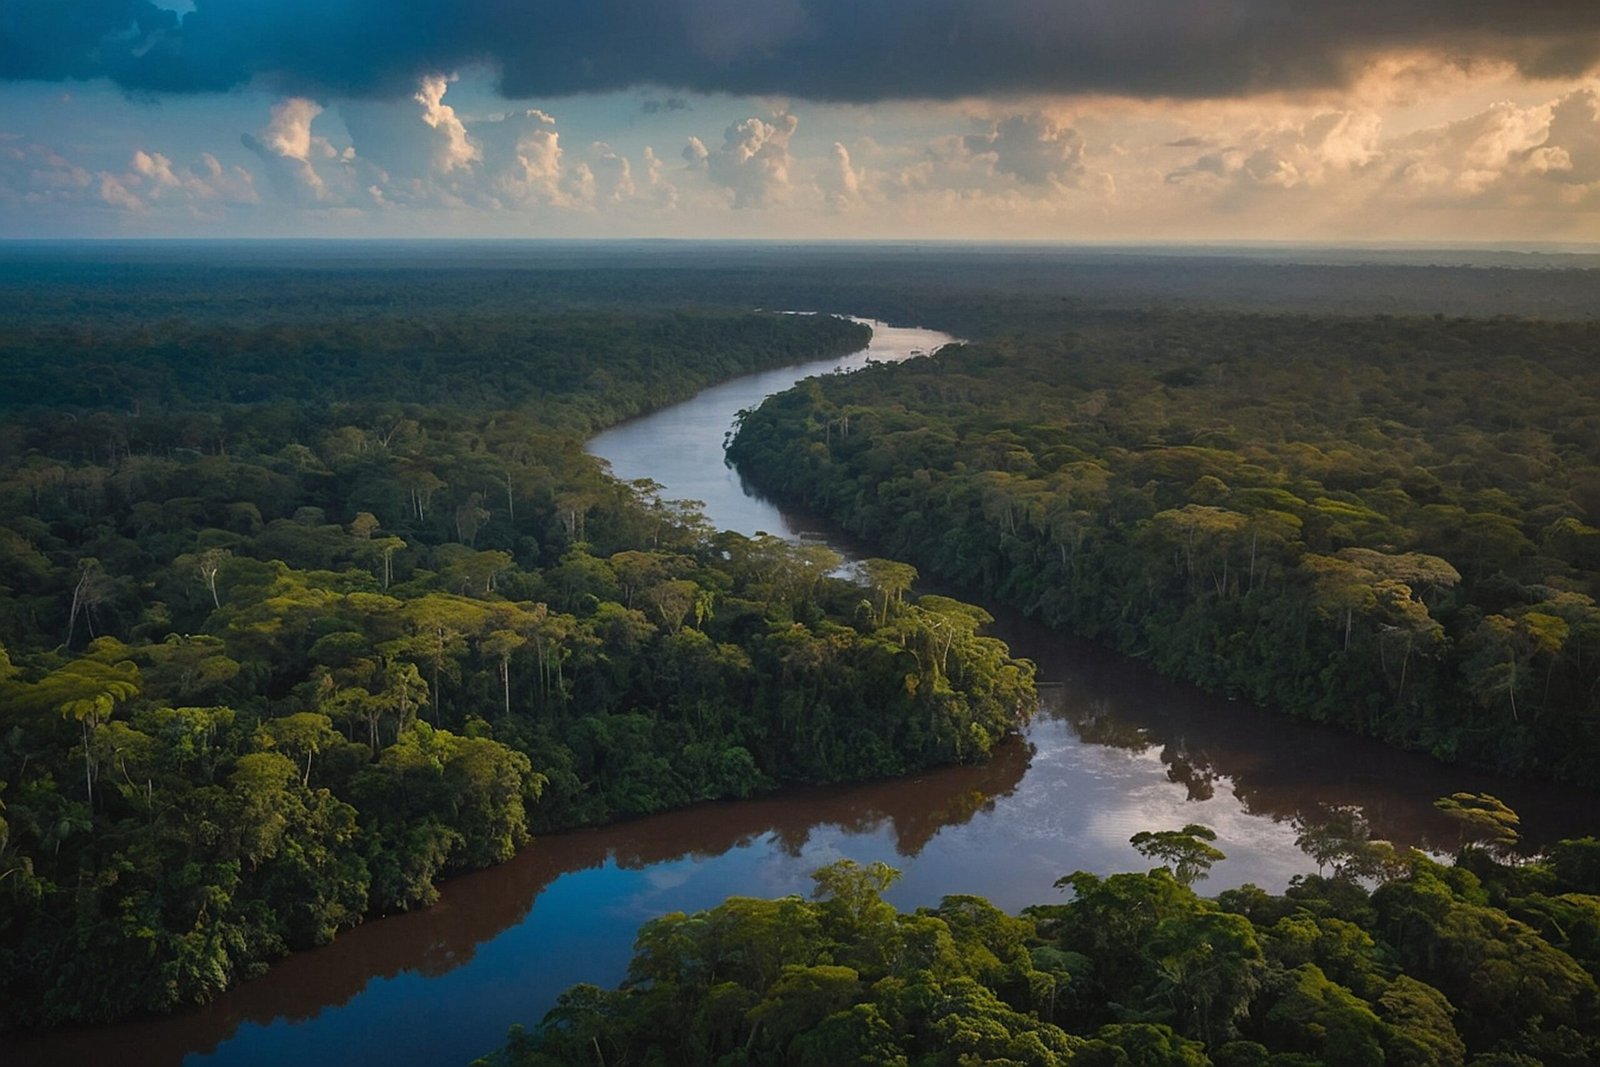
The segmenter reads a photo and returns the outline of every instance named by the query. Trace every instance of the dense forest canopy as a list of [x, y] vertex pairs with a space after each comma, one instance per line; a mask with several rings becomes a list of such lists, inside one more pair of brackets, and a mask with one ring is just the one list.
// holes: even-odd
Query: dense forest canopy
[[[1096, 252], [1019, 247], [315, 245], [0, 246], [0, 926], [0, 1028], [93, 1020], [202, 1002], [292, 947], [322, 943], [362, 917], [426, 904], [444, 874], [499, 862], [538, 833], [807, 781], [859, 779], [984, 757], [1035, 706], [1032, 668], [984, 633], [981, 608], [914, 591], [915, 569], [1000, 598], [1211, 688], [1463, 762], [1594, 784], [1600, 687], [1600, 447], [1592, 260], [1581, 256]], [[1072, 900], [1007, 917], [975, 897], [904, 916], [880, 900], [893, 872], [840, 866], [820, 875], [820, 901], [744, 901], [647, 925], [627, 988], [579, 989], [504, 1054], [515, 1062], [915, 1062], [1577, 1064], [1595, 1059], [1594, 842], [1567, 842], [1532, 865], [1508, 863], [1507, 813], [1465, 794], [1453, 810], [1482, 842], [1451, 867], [1367, 841], [1359, 817], [1302, 835], [1319, 868], [1281, 899], [1239, 890], [1208, 902], [1192, 891], [1213, 856], [1202, 826], [1141, 835], [1140, 847], [1166, 867], [1145, 875], [1069, 876]], [[971, 339], [930, 359], [810, 382], [746, 415], [731, 453], [754, 483], [865, 536], [880, 553], [848, 584], [828, 549], [721, 533], [649, 482], [621, 485], [581, 448], [584, 435], [735, 374], [860, 348], [867, 328], [837, 318], [752, 312], [757, 308], [845, 311], [941, 328]]]
[[1252, 312], [1593, 318], [1599, 255], [1496, 251], [1404, 251], [1274, 248], [1072, 248], [1032, 245], [679, 242], [175, 242], [0, 243], [0, 300], [10, 322], [51, 325], [156, 323], [177, 319], [237, 325], [609, 309], [801, 309], [864, 315], [903, 325], [925, 325], [972, 338], [1059, 331], [1087, 311], [1209, 308]]
[[729, 452], [749, 479], [781, 499], [802, 503], [924, 569], [1149, 660], [1166, 674], [1457, 761], [1523, 774], [1600, 785], [1600, 324], [1507, 319], [1347, 318], [1172, 312], [1086, 315], [1073, 331], [946, 348], [934, 358], [806, 383], [749, 413]]
[[506, 860], [535, 833], [767, 790], [782, 782], [860, 779], [982, 757], [1033, 709], [1031, 667], [979, 632], [987, 616], [954, 600], [904, 597], [904, 583], [865, 589], [833, 577], [840, 559], [824, 548], [716, 533], [690, 502], [663, 500], [657, 485], [617, 483], [581, 447], [591, 431], [739, 373], [862, 348], [870, 332], [842, 318], [725, 312], [570, 312], [420, 316], [407, 309], [388, 316], [275, 321], [9, 322], [0, 329], [0, 887], [0, 1027], [101, 1019], [201, 1002], [291, 948], [321, 943], [364, 916], [429, 903], [443, 874]]
[[[1540, 865], [1504, 864], [1490, 843], [1465, 849], [1452, 866], [1353, 836], [1322, 855], [1333, 870], [1300, 879], [1281, 897], [1248, 885], [1206, 900], [1193, 887], [1219, 855], [1204, 825], [1136, 834], [1134, 844], [1160, 865], [1145, 873], [1072, 873], [1056, 883], [1067, 897], [1008, 915], [979, 896], [946, 896], [938, 906], [902, 913], [881, 898], [898, 873], [886, 865], [841, 861], [816, 872], [814, 900], [734, 898], [701, 914], [668, 914], [643, 925], [623, 987], [573, 986], [535, 1029], [514, 1028], [508, 1045], [478, 1067], [553, 1067], [558, 1063], [834, 1067], [845, 1064], [993, 1067], [1462, 1067], [1582, 1066], [1600, 1058], [1600, 961], [1594, 936], [1600, 931], [1600, 840], [1565, 841]], [[1478, 811], [1491, 798], [1464, 797]]]

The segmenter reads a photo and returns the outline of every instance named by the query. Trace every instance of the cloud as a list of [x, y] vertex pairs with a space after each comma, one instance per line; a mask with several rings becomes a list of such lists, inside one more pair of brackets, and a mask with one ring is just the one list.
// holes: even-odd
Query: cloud
[[66, 158], [54, 150], [41, 144], [4, 142], [0, 146], [0, 200], [19, 203], [27, 207], [38, 207], [54, 203], [80, 203], [94, 187], [95, 177], [89, 170]]
[[58, 209], [79, 217], [88, 209], [110, 210], [118, 214], [146, 215], [162, 207], [175, 207], [190, 215], [215, 214], [223, 208], [258, 203], [251, 175], [240, 167], [227, 168], [207, 152], [187, 168], [176, 167], [163, 153], [135, 150], [124, 171], [92, 170], [45, 146], [16, 141], [0, 141], [0, 204], [33, 214]]
[[[531, 109], [474, 125], [471, 130], [484, 146], [483, 171], [494, 198], [480, 206], [543, 207], [590, 213], [600, 201], [615, 204], [633, 201], [637, 192], [631, 161], [602, 142], [594, 142], [587, 148], [570, 151], [563, 145], [555, 117], [541, 110]], [[473, 191], [463, 188], [463, 195], [471, 197]]]
[[644, 187], [641, 196], [659, 208], [668, 209], [676, 207], [678, 200], [678, 192], [676, 187], [666, 176], [664, 163], [655, 153], [652, 147], [646, 146], [643, 151], [643, 164], [645, 179]]
[[414, 100], [423, 106], [423, 122], [438, 133], [440, 142], [435, 155], [436, 165], [445, 172], [468, 168], [482, 158], [482, 153], [469, 137], [465, 126], [452, 107], [442, 102], [450, 81], [455, 79], [436, 75], [424, 77]]
[[155, 189], [181, 188], [183, 183], [173, 172], [170, 160], [159, 153], [150, 154], [138, 149], [134, 154], [131, 164], [133, 170], [151, 181]]
[[[1198, 196], [1231, 217], [1252, 213], [1277, 225], [1290, 217], [1333, 234], [1360, 232], [1375, 219], [1412, 227], [1431, 217], [1458, 234], [1487, 235], [1473, 226], [1473, 219], [1493, 220], [1501, 237], [1508, 218], [1523, 232], [1549, 233], [1562, 227], [1575, 236], [1587, 221], [1581, 213], [1600, 210], [1600, 90], [1579, 88], [1537, 105], [1500, 101], [1463, 118], [1393, 136], [1387, 135], [1377, 112], [1329, 111], [1236, 132], [1223, 147], [1204, 152], [1165, 175], [1167, 188], [1181, 191], [1194, 212]], [[1293, 197], [1294, 209], [1285, 207], [1285, 197]]]
[[[1237, 179], [1240, 183], [1283, 188], [1314, 187], [1381, 161], [1384, 153], [1380, 145], [1381, 117], [1373, 112], [1326, 111], [1301, 121], [1285, 122], [1245, 132], [1241, 143], [1211, 151], [1166, 175], [1169, 183], [1179, 184], [1195, 180]], [[1187, 138], [1194, 147], [1204, 147], [1208, 142], [1203, 138]]]
[[160, 152], [147, 152], [141, 149], [135, 152], [130, 163], [131, 175], [123, 180], [122, 185], [137, 187], [154, 202], [164, 199], [192, 203], [254, 204], [260, 202], [252, 174], [239, 167], [225, 168], [214, 155], [205, 152], [185, 171], [176, 170], [170, 160]]
[[1500, 102], [1479, 114], [1402, 138], [1393, 147], [1392, 183], [1397, 190], [1436, 200], [1463, 200], [1535, 208], [1600, 207], [1600, 92], [1582, 88], [1541, 105], [1526, 107]]
[[673, 90], [862, 102], [889, 99], [947, 99], [996, 94], [1081, 93], [1197, 98], [1239, 97], [1268, 91], [1346, 88], [1373, 56], [1421, 50], [1465, 62], [1500, 60], [1533, 77], [1572, 77], [1593, 69], [1600, 58], [1600, 4], [1579, 0], [1462, 3], [1458, 0], [1208, 0], [1202, 3], [1119, 4], [1101, 0], [837, 0], [561, 0], [539, 5], [469, 0], [194, 0], [194, 10], [180, 17], [148, 0], [8, 0], [0, 9], [0, 78], [109, 78], [129, 91], [218, 92], [254, 81], [286, 95], [402, 98], [414, 92], [418, 76], [479, 66], [497, 71], [503, 93], [514, 98], [598, 92], [647, 85]]
[[637, 187], [633, 179], [631, 164], [627, 158], [615, 152], [608, 144], [597, 142], [591, 147], [596, 159], [591, 168], [598, 189], [606, 200], [620, 202], [632, 199], [637, 194]]
[[325, 199], [390, 207], [462, 209], [485, 212], [547, 208], [588, 214], [600, 208], [639, 203], [671, 205], [677, 194], [661, 173], [660, 161], [646, 149], [642, 162], [598, 139], [573, 149], [553, 115], [538, 108], [525, 108], [485, 117], [465, 117], [443, 101], [451, 79], [423, 78], [412, 101], [343, 101], [336, 105], [351, 146], [338, 156], [345, 180], [339, 196]]
[[835, 210], [847, 210], [862, 204], [864, 180], [862, 173], [853, 165], [849, 151], [842, 143], [834, 142], [829, 158], [819, 177], [818, 185], [828, 206]]
[[1568, 183], [1589, 186], [1600, 181], [1600, 92], [1585, 90], [1569, 94], [1552, 107], [1550, 128], [1544, 148], [1549, 173], [1558, 174]]
[[103, 172], [100, 176], [99, 189], [100, 198], [108, 205], [135, 213], [142, 213], [148, 210], [147, 205], [123, 184], [122, 180], [108, 172]]
[[324, 110], [320, 105], [310, 99], [296, 98], [283, 101], [272, 108], [271, 119], [262, 136], [265, 146], [284, 158], [305, 162], [309, 160], [312, 146], [311, 126], [313, 121]]
[[640, 111], [644, 114], [649, 115], [692, 110], [691, 105], [681, 97], [671, 96], [664, 99], [660, 99], [652, 97], [644, 99], [640, 105]]
[[562, 205], [568, 202], [568, 196], [563, 190], [563, 151], [554, 118], [536, 109], [525, 113], [526, 126], [516, 140], [514, 152], [515, 164], [500, 180], [500, 188], [514, 201]]
[[[458, 85], [450, 74], [417, 76], [408, 93], [385, 100], [237, 97], [227, 102], [177, 101], [156, 110], [105, 87], [85, 90], [71, 107], [12, 118], [22, 132], [0, 135], [0, 223], [10, 232], [312, 232], [339, 222], [376, 232], [720, 235], [1170, 238], [1594, 240], [1600, 232], [1600, 80], [1555, 87], [1520, 82], [1502, 66], [1457, 84], [1445, 70], [1437, 93], [1414, 90], [1440, 69], [1396, 62], [1336, 102], [1317, 96], [1230, 101], [964, 100], [951, 106], [813, 107], [736, 111], [684, 138], [712, 109], [654, 122], [637, 118], [642, 92], [557, 114], [525, 106], [483, 107], [479, 84]], [[256, 117], [228, 121], [252, 154], [217, 140], [181, 155], [171, 148], [202, 134], [205, 116], [242, 110]], [[645, 147], [651, 127], [674, 131], [671, 151]], [[58, 120], [60, 153], [33, 142]], [[56, 92], [18, 89], [20, 100], [51, 100]], [[168, 120], [186, 125], [180, 140], [160, 132]], [[96, 133], [132, 126], [132, 142]]]
[[798, 126], [798, 118], [791, 113], [780, 113], [769, 123], [755, 116], [729, 125], [724, 132], [723, 144], [713, 153], [697, 138], [691, 137], [683, 157], [694, 167], [703, 167], [712, 183], [732, 192], [734, 208], [761, 207], [786, 199], [790, 189], [789, 171], [792, 161], [788, 143]]
[[241, 143], [261, 160], [269, 179], [282, 195], [299, 203], [314, 203], [326, 200], [330, 194], [326, 183], [313, 161], [313, 154], [325, 158], [334, 158], [337, 154], [328, 141], [314, 136], [311, 129], [313, 122], [324, 110], [320, 105], [306, 98], [289, 98], [272, 107], [270, 121], [258, 137], [246, 133], [241, 136]]
[[70, 78], [112, 77], [144, 45], [178, 29], [178, 16], [144, 0], [8, 0], [0, 9], [0, 78], [58, 80]]
[[106, 171], [92, 171], [45, 145], [8, 140], [0, 143], [0, 203], [34, 212], [60, 206], [79, 211], [86, 207], [109, 207], [128, 212], [144, 212], [147, 206], [128, 186], [139, 181], [137, 175], [116, 175]]
[[236, 166], [225, 168], [213, 154], [203, 152], [199, 159], [189, 167], [190, 178], [186, 182], [186, 187], [192, 191], [202, 188], [206, 192], [197, 194], [235, 204], [252, 204], [259, 203], [260, 198], [255, 188], [253, 176], [241, 167]]
[[972, 156], [983, 161], [996, 173], [1008, 176], [1027, 184], [1075, 186], [1080, 183], [1085, 172], [1083, 139], [1075, 129], [1060, 126], [1047, 116], [1035, 113], [1009, 116], [992, 123], [986, 133], [964, 136], [962, 145]]

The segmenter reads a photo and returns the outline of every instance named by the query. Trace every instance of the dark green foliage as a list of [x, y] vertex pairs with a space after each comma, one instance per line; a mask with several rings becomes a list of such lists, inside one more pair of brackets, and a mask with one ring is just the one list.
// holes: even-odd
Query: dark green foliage
[[[228, 436], [230, 406], [276, 405], [294, 398], [321, 404], [412, 404], [482, 411], [518, 409], [559, 395], [560, 404], [541, 404], [544, 421], [582, 434], [691, 394], [713, 381], [866, 346], [867, 329], [832, 317], [800, 323], [791, 316], [656, 312], [645, 315], [604, 312], [514, 315], [485, 311], [472, 315], [394, 316], [358, 325], [344, 320], [253, 325], [171, 322], [109, 332], [101, 325], [65, 330], [57, 323], [0, 331], [0, 408], [159, 412], [185, 419], [198, 431], [188, 445], [203, 452]], [[258, 490], [292, 491], [263, 472]]]
[[[902, 914], [880, 899], [895, 872], [843, 862], [816, 872], [823, 901], [733, 899], [704, 913], [660, 918], [642, 928], [628, 980], [615, 992], [575, 986], [533, 1031], [514, 1030], [510, 1044], [489, 1061], [507, 1067], [598, 1062], [769, 1065], [800, 1063], [1105, 1065], [1109, 1067], [1461, 1066], [1472, 1063], [1584, 1063], [1600, 1052], [1600, 1027], [1572, 963], [1559, 949], [1481, 900], [1487, 892], [1531, 874], [1565, 899], [1571, 888], [1551, 865], [1516, 868], [1474, 858], [1491, 882], [1414, 854], [1373, 895], [1351, 876], [1305, 880], [1280, 898], [1251, 887], [1225, 895], [1230, 905], [1248, 905], [1249, 919], [1199, 897], [1164, 870], [1102, 878], [1079, 872], [1061, 880], [1073, 899], [1008, 916], [977, 897], [946, 897], [938, 908]], [[1497, 968], [1511, 940], [1529, 968]], [[1574, 1014], [1552, 992], [1564, 972]], [[1363, 915], [1363, 925], [1332, 916], [1334, 911]]]
[[1600, 839], [1587, 837], [1580, 839], [1561, 842], [1551, 850], [1550, 858], [1552, 867], [1563, 882], [1573, 886], [1576, 891], [1591, 894], [1600, 894]]
[[1170, 861], [1173, 875], [1181, 884], [1190, 885], [1206, 877], [1211, 866], [1227, 857], [1211, 844], [1217, 836], [1214, 830], [1200, 824], [1190, 824], [1177, 831], [1143, 831], [1133, 836], [1131, 843], [1140, 853], [1150, 858]]
[[[770, 789], [782, 782], [867, 778], [982, 757], [1033, 708], [1032, 668], [977, 632], [983, 613], [940, 597], [858, 613], [864, 590], [828, 576], [838, 559], [774, 540], [713, 535], [693, 507], [608, 478], [578, 436], [736, 373], [861, 347], [865, 328], [825, 316], [609, 313], [227, 326], [170, 322], [125, 329], [0, 328], [0, 884], [0, 1027], [95, 1020], [202, 1003], [291, 948], [323, 943], [367, 915], [431, 903], [441, 876], [506, 860], [534, 833]], [[809, 1028], [816, 1021], [774, 1001], [768, 1030]], [[839, 1032], [870, 1035], [876, 1023], [863, 1017]], [[788, 989], [834, 975], [794, 975]]]
[[[819, 512], [877, 546], [934, 574], [1146, 659], [1162, 673], [1447, 759], [1530, 776], [1600, 784], [1600, 465], [1600, 327], [1593, 322], [1253, 316], [1200, 312], [1061, 314], [1059, 328], [945, 350], [933, 358], [806, 382], [746, 416], [728, 454], [769, 495]], [[1486, 827], [1463, 824], [1464, 841]]]
[[641, 930], [627, 985], [616, 993], [581, 986], [569, 991], [535, 1032], [518, 1034], [503, 1057], [513, 1063], [544, 1064], [589, 1062], [598, 1047], [606, 1062], [770, 1064], [1055, 1063], [1086, 1044], [1036, 1016], [1026, 998], [1042, 975], [1031, 967], [1025, 947], [1032, 923], [1006, 916], [974, 898], [950, 898], [938, 909], [902, 915], [878, 896], [895, 874], [881, 865], [863, 869], [846, 861], [818, 872], [820, 902], [791, 897], [769, 902], [738, 897], [699, 915], [672, 914], [652, 921]]
[[1432, 865], [1421, 862], [1413, 879], [1385, 884], [1372, 896], [1380, 929], [1405, 971], [1439, 989], [1463, 1012], [1456, 1022], [1467, 1042], [1515, 1032], [1527, 1019], [1539, 1019], [1543, 1029], [1591, 1026], [1600, 1002], [1595, 981], [1574, 958], [1540, 937], [1532, 927], [1481, 901], [1478, 879], [1470, 874], [1454, 880]]

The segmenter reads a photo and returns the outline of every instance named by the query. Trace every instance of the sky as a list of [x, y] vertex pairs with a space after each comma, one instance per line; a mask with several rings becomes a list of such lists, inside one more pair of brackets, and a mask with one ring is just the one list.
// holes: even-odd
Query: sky
[[1600, 0], [0, 0], [0, 237], [617, 237], [1211, 242], [1226, 241], [1565, 244], [1600, 242]]

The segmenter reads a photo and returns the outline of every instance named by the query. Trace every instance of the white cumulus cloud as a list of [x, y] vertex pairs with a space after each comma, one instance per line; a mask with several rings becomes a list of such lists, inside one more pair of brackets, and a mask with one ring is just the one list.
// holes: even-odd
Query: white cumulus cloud
[[683, 157], [694, 167], [702, 166], [714, 184], [732, 193], [734, 208], [762, 207], [788, 199], [791, 187], [790, 172], [792, 161], [790, 141], [798, 126], [798, 117], [786, 112], [774, 116], [771, 123], [755, 116], [729, 125], [724, 132], [723, 144], [713, 153], [697, 138], [691, 137]]
[[259, 202], [252, 174], [240, 167], [224, 167], [214, 155], [205, 152], [186, 169], [177, 169], [163, 153], [136, 150], [130, 162], [130, 175], [122, 181], [126, 185], [135, 185], [152, 200], [168, 199], [183, 202], [250, 204]]
[[1085, 175], [1084, 140], [1076, 129], [1059, 125], [1055, 120], [1041, 113], [1011, 115], [992, 122], [986, 131], [963, 138], [962, 145], [973, 157], [984, 162], [997, 174], [1008, 176], [1026, 184], [1077, 186]]
[[260, 159], [270, 181], [289, 200], [303, 204], [314, 204], [330, 199], [331, 192], [322, 174], [318, 170], [314, 159], [339, 159], [340, 155], [326, 139], [316, 136], [312, 131], [313, 122], [324, 110], [317, 102], [303, 98], [289, 98], [273, 106], [269, 122], [259, 137], [243, 134], [240, 142]]
[[289, 98], [272, 107], [270, 122], [260, 135], [263, 143], [280, 157], [305, 162], [309, 161], [313, 143], [311, 128], [314, 119], [324, 111], [315, 101], [303, 98]]
[[828, 160], [824, 165], [818, 179], [818, 185], [828, 206], [835, 210], [846, 210], [863, 203], [863, 173], [854, 166], [849, 150], [840, 142], [833, 143]]
[[465, 125], [452, 106], [444, 103], [443, 99], [450, 83], [456, 79], [435, 75], [423, 78], [413, 99], [423, 107], [422, 121], [437, 133], [439, 142], [434, 155], [436, 168], [445, 172], [468, 168], [482, 159], [482, 152], [469, 136]]

